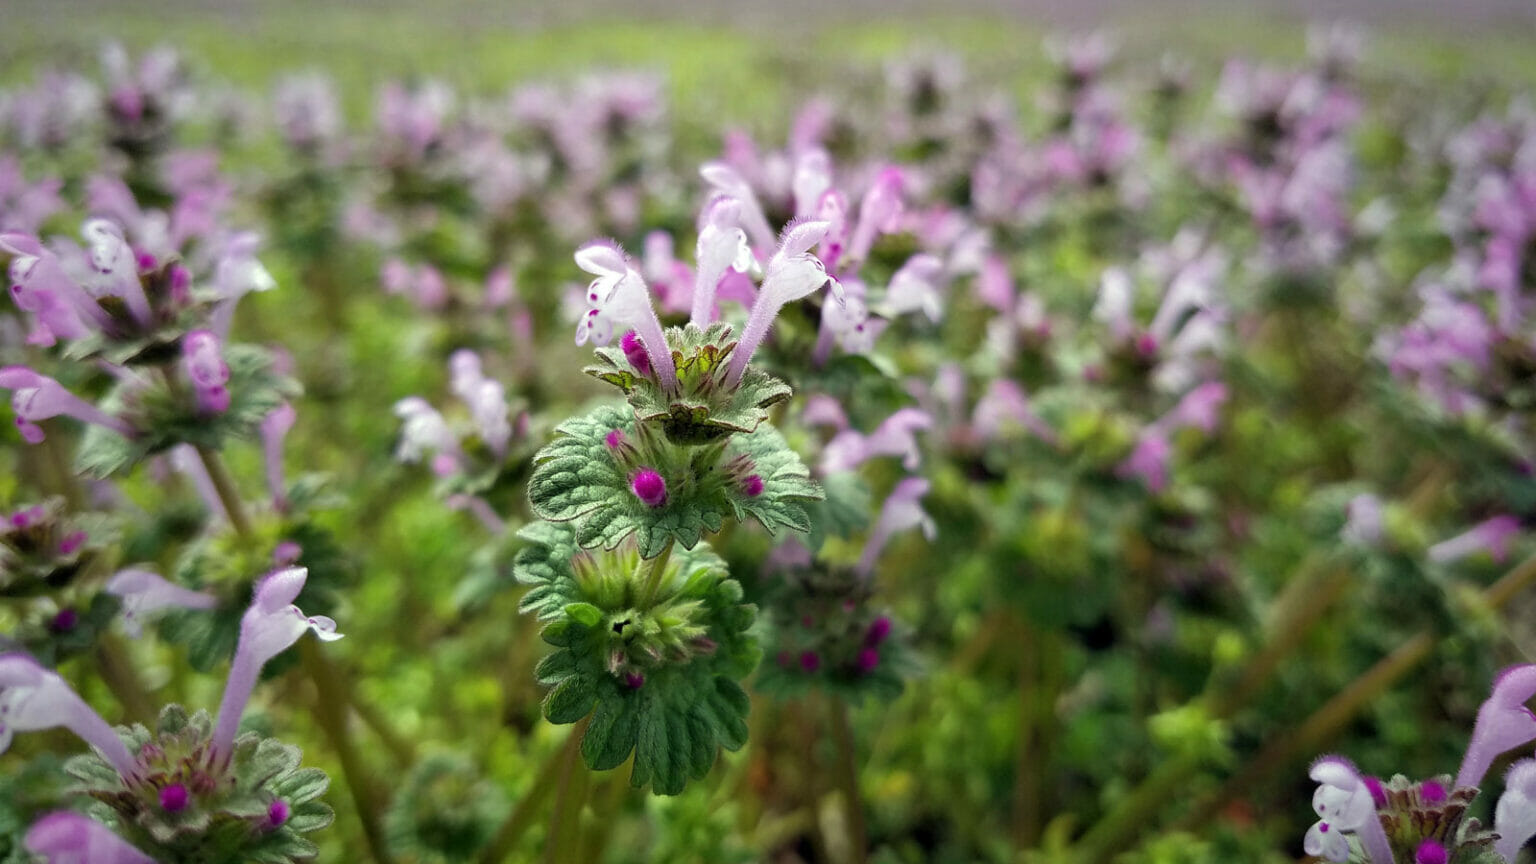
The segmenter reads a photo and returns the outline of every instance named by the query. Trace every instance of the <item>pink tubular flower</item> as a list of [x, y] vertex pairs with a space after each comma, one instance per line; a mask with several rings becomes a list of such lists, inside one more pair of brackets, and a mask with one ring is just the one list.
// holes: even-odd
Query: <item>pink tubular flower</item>
[[325, 616], [307, 617], [293, 602], [302, 590], [308, 575], [306, 568], [291, 567], [275, 571], [261, 579], [255, 587], [253, 602], [242, 617], [238, 642], [219, 709], [217, 722], [211, 740], [210, 759], [226, 759], [230, 757], [241, 717], [264, 664], [293, 645], [307, 632], [313, 631], [322, 641], [332, 641], [343, 637], [335, 631], [335, 621]]
[[1495, 562], [1502, 562], [1507, 556], [1509, 544], [1520, 531], [1520, 521], [1512, 515], [1499, 515], [1479, 523], [1464, 533], [1431, 546], [1426, 553], [1430, 560], [1440, 564], [1450, 563], [1470, 556], [1485, 549]]
[[893, 276], [887, 289], [885, 302], [891, 314], [901, 314], [921, 310], [930, 321], [937, 322], [942, 314], [942, 301], [940, 297], [940, 286], [944, 276], [944, 263], [935, 255], [923, 253], [912, 256]]
[[41, 666], [32, 657], [18, 653], [0, 654], [0, 753], [7, 749], [15, 732], [36, 731], [58, 727], [67, 728], [91, 746], [127, 780], [137, 776], [135, 761], [126, 746], [109, 724], [75, 693], [59, 675]]
[[855, 568], [856, 572], [867, 578], [873, 571], [876, 560], [886, 544], [894, 534], [918, 526], [930, 541], [936, 536], [936, 524], [921, 507], [920, 501], [930, 490], [929, 480], [918, 477], [908, 477], [898, 483], [886, 500], [879, 517], [868, 537], [861, 557]]
[[217, 599], [209, 594], [188, 589], [170, 582], [153, 572], [145, 569], [131, 568], [119, 571], [105, 583], [104, 591], [121, 599], [124, 628], [131, 636], [136, 638], [141, 634], [143, 615], [163, 608], [212, 609], [217, 603]]
[[183, 341], [183, 357], [184, 367], [196, 395], [199, 411], [204, 414], [219, 414], [228, 410], [231, 403], [231, 396], [227, 387], [230, 376], [229, 368], [222, 355], [218, 337], [212, 331], [198, 330], [187, 334]]
[[779, 248], [766, 267], [764, 280], [738, 344], [731, 357], [726, 383], [732, 389], [739, 383], [752, 355], [766, 336], [773, 320], [784, 305], [813, 293], [828, 283], [837, 284], [826, 272], [823, 263], [809, 251], [821, 240], [829, 227], [827, 222], [815, 221], [796, 224], [786, 229]]
[[131, 437], [135, 431], [125, 421], [107, 414], [92, 404], [72, 394], [55, 380], [22, 366], [0, 367], [0, 388], [13, 390], [12, 404], [17, 425], [23, 437], [30, 443], [37, 444], [44, 440], [44, 433], [36, 422], [58, 416], [66, 416], [111, 429], [126, 437]]
[[64, 810], [50, 813], [35, 821], [25, 835], [24, 844], [29, 851], [40, 856], [49, 864], [155, 864], [154, 860], [119, 837], [104, 825], [83, 814], [73, 811]]
[[903, 209], [902, 194], [905, 183], [901, 169], [886, 166], [880, 173], [860, 204], [858, 220], [850, 235], [847, 254], [852, 261], [861, 262], [867, 257], [878, 233], [889, 233], [898, 229]]
[[738, 203], [738, 222], [758, 248], [765, 249], [772, 247], [774, 242], [774, 233], [768, 222], [761, 205], [749, 182], [732, 167], [722, 162], [710, 162], [701, 167], [699, 175], [721, 195], [733, 199]]
[[1463, 761], [1456, 778], [1456, 787], [1477, 787], [1488, 768], [1499, 755], [1509, 750], [1536, 740], [1536, 716], [1526, 705], [1536, 694], [1536, 665], [1514, 666], [1501, 672], [1495, 680], [1490, 698], [1481, 705]]
[[667, 501], [667, 488], [665, 480], [658, 472], [650, 468], [641, 468], [631, 479], [631, 490], [647, 506], [653, 508], [662, 506]]
[[715, 200], [706, 208], [696, 247], [696, 271], [690, 321], [701, 327], [706, 327], [715, 320], [715, 298], [721, 280], [730, 272], [747, 272], [755, 261], [745, 234], [739, 226], [741, 203], [735, 198], [723, 197]]
[[829, 442], [824, 450], [820, 466], [823, 474], [851, 470], [870, 459], [882, 456], [901, 456], [905, 468], [911, 472], [921, 464], [921, 454], [916, 437], [918, 431], [932, 429], [934, 419], [926, 412], [917, 408], [903, 408], [896, 411], [867, 436], [851, 429], [842, 431]]
[[276, 507], [280, 510], [286, 508], [286, 486], [284, 480], [282, 449], [284, 439], [296, 421], [296, 412], [290, 403], [285, 402], [264, 417], [260, 425], [268, 490]]
[[581, 247], [575, 254], [576, 263], [584, 271], [595, 276], [587, 291], [588, 310], [576, 328], [576, 345], [585, 344], [589, 338], [598, 344], [608, 344], [616, 327], [633, 328], [643, 345], [665, 393], [675, 393], [678, 386], [671, 354], [644, 279], [630, 264], [617, 246], [605, 241], [596, 241]]

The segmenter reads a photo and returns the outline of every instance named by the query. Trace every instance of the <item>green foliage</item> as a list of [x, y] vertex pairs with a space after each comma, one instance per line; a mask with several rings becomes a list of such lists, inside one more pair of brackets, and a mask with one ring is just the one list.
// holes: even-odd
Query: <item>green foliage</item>
[[[677, 551], [664, 559], [643, 560], [631, 546], [614, 551], [579, 552], [568, 523], [546, 523], [525, 528], [521, 535], [529, 544], [515, 562], [517, 577], [532, 587], [523, 604], [546, 622], [543, 639], [558, 648], [538, 665], [537, 678], [552, 688], [544, 702], [544, 715], [553, 723], [572, 723], [592, 715], [581, 745], [584, 760], [594, 771], [616, 768], [634, 753], [631, 785], [667, 795], [680, 793], [689, 779], [701, 779], [713, 765], [719, 749], [737, 750], [746, 742], [748, 698], [736, 681], [753, 671], [761, 653], [749, 632], [756, 608], [742, 602], [741, 588], [726, 576], [724, 564], [706, 545]], [[651, 579], [654, 568], [665, 565], [658, 579]]]
[[170, 387], [166, 381], [149, 378], [117, 382], [100, 405], [109, 414], [125, 418], [140, 433], [130, 439], [100, 426], [88, 426], [75, 461], [76, 471], [99, 479], [123, 472], [147, 457], [184, 443], [217, 451], [229, 438], [253, 438], [260, 423], [272, 411], [301, 391], [296, 383], [274, 372], [269, 352], [256, 346], [228, 345], [223, 353], [231, 375], [227, 385], [231, 399], [229, 410], [214, 415], [200, 412], [192, 395], [185, 386]]
[[[680, 447], [665, 441], [640, 439], [640, 464], [658, 471], [667, 483], [667, 499], [658, 507], [649, 507], [630, 490], [631, 478], [604, 439], [616, 429], [628, 436], [641, 436], [631, 412], [619, 406], [604, 406], [558, 425], [555, 439], [535, 456], [528, 494], [535, 514], [554, 522], [573, 522], [580, 547], [612, 549], [633, 534], [644, 558], [655, 557], [673, 540], [690, 549], [707, 534], [719, 531], [728, 515], [740, 520], [750, 515], [771, 532], [781, 527], [807, 532], [811, 526], [803, 502], [820, 499], [822, 493], [797, 455], [770, 425], [710, 447]], [[728, 472], [714, 467], [745, 456], [764, 483], [760, 494], [752, 496]]]
[[[117, 731], [138, 759], [139, 779], [127, 783], [109, 764], [94, 753], [75, 757], [67, 762], [64, 770], [77, 781], [71, 791], [97, 800], [99, 813], [115, 818], [119, 835], [163, 864], [235, 864], [240, 861], [285, 864], [312, 860], [319, 849], [303, 835], [328, 826], [334, 818], [330, 807], [318, 800], [330, 783], [324, 771], [300, 767], [300, 749], [251, 732], [238, 737], [227, 765], [210, 758], [211, 718], [203, 710], [190, 715], [175, 703], [162, 710], [154, 733], [138, 724]], [[174, 814], [160, 806], [160, 790], [171, 783], [180, 783], [189, 791], [189, 805]], [[279, 825], [271, 824], [270, 809], [277, 800], [285, 803], [289, 816]]]
[[750, 433], [769, 417], [767, 409], [790, 398], [793, 390], [784, 382], [749, 364], [738, 384], [734, 388], [725, 384], [730, 357], [736, 346], [730, 325], [718, 322], [705, 330], [692, 323], [683, 328], [669, 328], [666, 333], [675, 366], [679, 388], [676, 394], [665, 393], [653, 375], [639, 375], [619, 349], [610, 346], [595, 349], [599, 363], [586, 369], [587, 374], [623, 389], [640, 422], [660, 424], [670, 442], [680, 445], [703, 445], [720, 440], [733, 433]]

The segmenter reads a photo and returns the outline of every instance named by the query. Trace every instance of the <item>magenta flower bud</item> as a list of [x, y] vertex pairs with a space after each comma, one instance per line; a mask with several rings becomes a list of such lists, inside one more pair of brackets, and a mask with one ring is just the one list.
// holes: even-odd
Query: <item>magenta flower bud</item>
[[1446, 848], [1436, 840], [1426, 839], [1420, 843], [1415, 852], [1415, 864], [1446, 864], [1448, 857]]
[[1420, 785], [1420, 797], [1425, 803], [1433, 805], [1445, 802], [1448, 797], [1448, 792], [1442, 784], [1434, 780], [1425, 780]]
[[302, 547], [296, 542], [289, 540], [279, 542], [274, 548], [273, 555], [273, 563], [281, 568], [295, 564], [302, 555]]
[[864, 640], [865, 646], [875, 647], [881, 644], [888, 636], [891, 630], [892, 624], [891, 620], [885, 616], [880, 616], [871, 623]]
[[72, 608], [66, 608], [59, 611], [50, 622], [49, 629], [55, 633], [66, 633], [74, 629], [78, 623], [78, 612]]
[[803, 671], [807, 673], [813, 673], [818, 670], [821, 664], [821, 657], [814, 651], [805, 651], [799, 657], [799, 663]]
[[1361, 779], [1370, 793], [1375, 806], [1379, 809], [1387, 806], [1387, 799], [1385, 790], [1379, 778], [1372, 776], [1365, 776]]
[[621, 338], [621, 349], [629, 363], [642, 375], [650, 375], [652, 367], [644, 346], [634, 330], [629, 330]]
[[653, 508], [662, 506], [667, 500], [667, 489], [665, 479], [653, 469], [647, 468], [641, 468], [633, 477], [631, 481], [631, 489], [638, 498], [649, 507]]
[[161, 789], [159, 798], [162, 809], [170, 813], [177, 813], [185, 809], [189, 801], [189, 794], [186, 786], [180, 783], [174, 783]]
[[152, 253], [142, 251], [137, 253], [136, 260], [138, 268], [141, 272], [153, 271], [158, 261]]
[[746, 477], [742, 484], [742, 491], [749, 497], [756, 497], [762, 494], [764, 488], [764, 484], [760, 475], [753, 474]]
[[625, 685], [631, 689], [640, 689], [644, 684], [646, 679], [642, 673], [631, 672], [625, 674], [624, 679]]
[[73, 553], [82, 546], [88, 537], [86, 531], [75, 531], [65, 536], [61, 541], [59, 545], [59, 553], [66, 556]]
[[880, 661], [880, 657], [878, 651], [873, 648], [863, 648], [859, 653], [856, 664], [860, 674], [867, 675], [871, 673], [877, 668]]
[[626, 441], [627, 437], [623, 430], [615, 428], [605, 435], [605, 443], [609, 450], [616, 450], [622, 446]]
[[290, 813], [290, 807], [284, 800], [276, 798], [268, 808], [267, 823], [268, 830], [277, 828], [283, 825], [289, 817]]

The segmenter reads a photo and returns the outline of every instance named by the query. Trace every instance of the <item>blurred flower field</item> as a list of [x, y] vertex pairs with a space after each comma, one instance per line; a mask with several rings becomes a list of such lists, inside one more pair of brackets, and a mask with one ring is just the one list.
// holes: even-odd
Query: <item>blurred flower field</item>
[[862, 862], [1520, 864], [1536, 857], [1536, 628], [1536, 72], [1528, 29], [1409, 36], [1391, 26], [1194, 21], [1186, 28], [1039, 29], [981, 18], [786, 25], [773, 41], [718, 23], [547, 22], [526, 31], [471, 3], [432, 21], [401, 9], [205, 9], [168, 25], [107, 8], [95, 19], [22, 4], [0, 37], [0, 263], [8, 274], [0, 336], [0, 852], [3, 862]]

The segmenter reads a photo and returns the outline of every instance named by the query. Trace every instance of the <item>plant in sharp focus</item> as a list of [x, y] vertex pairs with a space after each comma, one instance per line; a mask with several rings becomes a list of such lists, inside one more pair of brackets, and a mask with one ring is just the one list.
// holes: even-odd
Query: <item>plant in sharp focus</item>
[[768, 420], [770, 407], [791, 397], [788, 385], [749, 362], [781, 306], [829, 285], [823, 264], [810, 250], [826, 235], [826, 223], [805, 222], [791, 227], [765, 266], [759, 296], [740, 337], [729, 324], [710, 322], [713, 292], [727, 272], [751, 269], [754, 264], [741, 229], [732, 223], [701, 234], [693, 322], [663, 331], [642, 276], [616, 246], [602, 242], [586, 245], [575, 256], [580, 267], [594, 275], [576, 340], [606, 343], [621, 333], [618, 347], [598, 347], [598, 363], [587, 372], [624, 390], [628, 405], [605, 405], [558, 425], [555, 439], [536, 455], [528, 492], [534, 512], [545, 520], [522, 529], [528, 545], [514, 564], [518, 579], [532, 586], [523, 604], [544, 622], [544, 638], [557, 649], [538, 666], [538, 677], [551, 688], [543, 709], [551, 722], [572, 723], [588, 717], [580, 749], [589, 768], [614, 768], [634, 753], [631, 784], [672, 795], [709, 771], [720, 748], [737, 749], [746, 741], [748, 699], [739, 682], [756, 667], [761, 651], [750, 629], [757, 613], [705, 539], [732, 521], [755, 520], [769, 530], [811, 531], [806, 505], [823, 497], [800, 458]]

